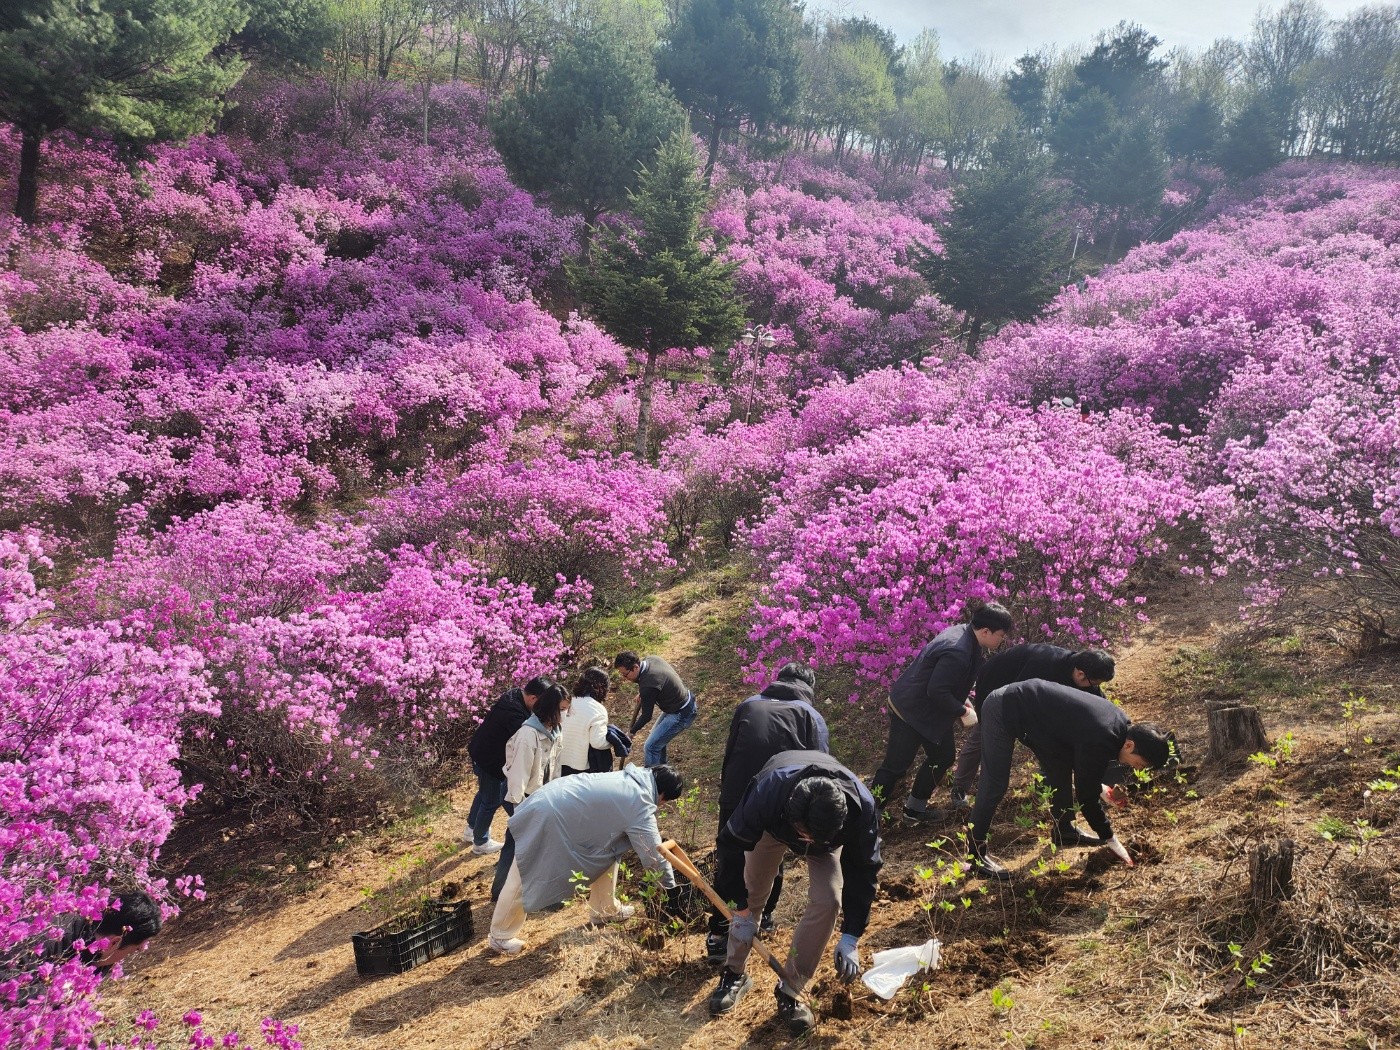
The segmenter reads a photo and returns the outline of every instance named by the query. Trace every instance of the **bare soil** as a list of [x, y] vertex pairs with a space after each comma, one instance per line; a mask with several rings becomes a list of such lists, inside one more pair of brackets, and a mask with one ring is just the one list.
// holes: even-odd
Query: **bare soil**
[[[1101, 850], [1053, 851], [1025, 790], [1004, 801], [991, 848], [1017, 875], [1009, 885], [991, 885], [957, 876], [955, 827], [889, 825], [881, 890], [863, 946], [864, 952], [940, 938], [942, 963], [886, 1004], [858, 983], [847, 992], [824, 966], [812, 993], [822, 1019], [808, 1046], [1023, 1047], [1400, 1047], [1399, 793], [1373, 786], [1400, 765], [1395, 658], [1352, 661], [1325, 637], [1265, 639], [1242, 650], [1222, 643], [1237, 618], [1238, 596], [1173, 582], [1156, 597], [1153, 623], [1122, 649], [1115, 692], [1133, 716], [1176, 727], [1185, 754], [1183, 774], [1136, 786], [1115, 824], [1139, 862], [1129, 871]], [[187, 820], [166, 854], [210, 880], [209, 901], [192, 906], [127, 967], [129, 977], [105, 998], [108, 1015], [119, 1020], [148, 1007], [169, 1018], [200, 1008], [209, 1027], [253, 1033], [265, 1015], [296, 1023], [307, 1048], [647, 1048], [778, 1046], [791, 1041], [774, 1020], [771, 981], [754, 961], [754, 989], [729, 1017], [711, 1020], [705, 1006], [716, 974], [703, 960], [703, 925], [672, 935], [645, 918], [607, 929], [590, 929], [578, 907], [530, 917], [522, 956], [504, 960], [485, 950], [493, 858], [472, 857], [460, 841], [474, 786], [467, 780], [416, 817], [356, 832]], [[661, 649], [702, 692], [702, 718], [671, 747], [673, 762], [703, 783], [701, 797], [664, 815], [661, 827], [702, 858], [715, 833], [708, 795], [733, 704], [748, 692], [732, 653], [744, 589], [709, 580], [663, 591], [649, 615], [667, 638]], [[355, 971], [349, 937], [380, 921], [365, 895], [412, 881], [414, 857], [423, 883], [455, 882], [475, 907], [476, 934], [465, 947], [398, 977], [360, 978]], [[1260, 705], [1277, 763], [1205, 769], [1205, 698], [1238, 695]], [[1263, 910], [1250, 902], [1248, 854], [1258, 843], [1287, 836], [1298, 844], [1294, 895]], [[826, 700], [837, 753], [868, 775], [884, 719], [834, 698]], [[775, 946], [782, 951], [805, 896], [805, 875], [797, 864], [785, 892]], [[632, 708], [630, 694], [612, 700], [616, 721]]]

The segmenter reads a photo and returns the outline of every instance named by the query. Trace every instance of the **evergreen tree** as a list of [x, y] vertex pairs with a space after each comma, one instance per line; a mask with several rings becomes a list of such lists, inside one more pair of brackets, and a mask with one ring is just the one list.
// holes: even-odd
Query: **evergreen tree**
[[1206, 97], [1198, 97], [1190, 102], [1169, 121], [1165, 134], [1165, 145], [1170, 156], [1174, 159], [1190, 162], [1208, 160], [1215, 156], [1223, 133], [1223, 124], [1219, 110], [1213, 99]]
[[1006, 136], [994, 144], [988, 165], [974, 173], [954, 191], [950, 212], [938, 225], [942, 251], [916, 250], [914, 264], [942, 300], [967, 315], [967, 350], [974, 353], [985, 328], [1034, 317], [1058, 291], [1057, 269], [1067, 261], [1068, 248], [1063, 195], [1051, 183], [1047, 164], [1024, 136]]
[[1238, 180], [1248, 178], [1261, 173], [1276, 165], [1282, 158], [1281, 145], [1287, 118], [1281, 115], [1276, 105], [1263, 95], [1256, 95], [1227, 123], [1217, 156], [1218, 163], [1231, 179]]
[[516, 181], [527, 190], [547, 193], [558, 206], [581, 213], [591, 226], [602, 213], [621, 207], [636, 184], [639, 169], [660, 145], [684, 127], [684, 113], [668, 92], [657, 84], [654, 69], [647, 55], [630, 47], [619, 34], [603, 30], [583, 36], [556, 54], [534, 94], [517, 94], [494, 121], [495, 143]]
[[708, 186], [723, 135], [747, 123], [759, 130], [788, 121], [798, 100], [800, 59], [798, 40], [801, 29], [800, 7], [791, 0], [689, 0], [663, 40], [657, 62], [658, 70], [692, 114], [703, 116], [708, 124], [708, 154], [703, 175]]
[[237, 54], [218, 52], [247, 21], [247, 6], [240, 0], [7, 0], [0, 22], [0, 119], [12, 123], [20, 132], [22, 149], [15, 214], [28, 223], [35, 216], [41, 143], [46, 135], [65, 128], [83, 134], [102, 131], [127, 146], [187, 136], [203, 129], [220, 108], [222, 96], [240, 77], [245, 66]]
[[567, 264], [571, 282], [596, 319], [621, 342], [647, 355], [639, 389], [639, 416], [634, 450], [639, 458], [647, 454], [653, 389], [660, 356], [669, 349], [727, 344], [742, 329], [744, 318], [733, 281], [734, 264], [721, 262], [700, 244], [707, 232], [701, 224], [709, 196], [696, 170], [697, 158], [688, 131], [671, 137], [657, 152], [653, 165], [641, 174], [637, 189], [630, 195], [631, 213], [640, 228], [607, 231], [593, 243], [588, 260]]
[[1004, 76], [1004, 87], [1007, 98], [1016, 109], [1025, 128], [1038, 134], [1045, 126], [1048, 114], [1047, 103], [1049, 80], [1049, 65], [1044, 56], [1034, 53], [1027, 53], [1018, 58], [1012, 71]]

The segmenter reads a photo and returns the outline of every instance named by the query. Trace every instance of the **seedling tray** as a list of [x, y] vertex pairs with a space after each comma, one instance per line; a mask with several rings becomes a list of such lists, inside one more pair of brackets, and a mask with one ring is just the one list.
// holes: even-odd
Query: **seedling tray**
[[434, 902], [426, 906], [427, 917], [418, 923], [394, 932], [385, 932], [386, 928], [397, 924], [389, 923], [366, 932], [351, 934], [357, 972], [360, 976], [399, 974], [454, 950], [469, 939], [473, 931], [470, 901], [463, 900], [452, 902]]

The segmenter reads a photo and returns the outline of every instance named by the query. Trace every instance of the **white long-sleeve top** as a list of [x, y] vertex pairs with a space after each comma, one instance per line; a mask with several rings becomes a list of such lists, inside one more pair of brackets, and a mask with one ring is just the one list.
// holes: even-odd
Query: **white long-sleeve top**
[[507, 784], [505, 801], [517, 805], [528, 795], [559, 775], [559, 733], [541, 729], [538, 722], [532, 716], [506, 743], [504, 768]]
[[590, 747], [604, 749], [608, 747], [607, 735], [608, 713], [603, 704], [590, 696], [577, 696], [572, 699], [570, 707], [563, 715], [560, 744], [560, 764], [576, 770], [588, 770], [588, 751]]

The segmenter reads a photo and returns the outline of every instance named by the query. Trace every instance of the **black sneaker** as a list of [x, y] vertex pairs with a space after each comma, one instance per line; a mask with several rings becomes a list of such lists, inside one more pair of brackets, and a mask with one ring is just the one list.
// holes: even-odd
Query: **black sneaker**
[[803, 1036], [815, 1027], [816, 1020], [812, 1010], [801, 1000], [786, 993], [780, 981], [775, 987], [778, 1017], [787, 1027], [792, 1036]]
[[950, 808], [957, 814], [964, 814], [971, 811], [973, 804], [966, 795], [953, 789], [950, 793]]
[[1103, 845], [1103, 840], [1096, 836], [1086, 834], [1072, 823], [1065, 825], [1055, 825], [1052, 829], [1051, 837], [1054, 844], [1059, 848], [1094, 847]]
[[745, 973], [736, 974], [726, 967], [721, 972], [718, 985], [709, 1000], [709, 1009], [711, 1016], [718, 1016], [730, 1012], [752, 985], [750, 977]]
[[903, 810], [903, 817], [906, 821], [920, 823], [938, 823], [943, 817], [937, 809], [931, 809], [915, 810], [906, 806]]
[[775, 933], [777, 929], [775, 918], [772, 912], [764, 912], [761, 916], [758, 931], [762, 936], [769, 936]]
[[722, 965], [727, 961], [728, 939], [727, 933], [723, 934], [709, 933], [706, 939], [706, 949], [707, 961], [713, 965]]
[[1010, 870], [985, 855], [980, 857], [974, 855], [971, 859], [971, 869], [984, 878], [996, 881], [1008, 882], [1012, 878]]

